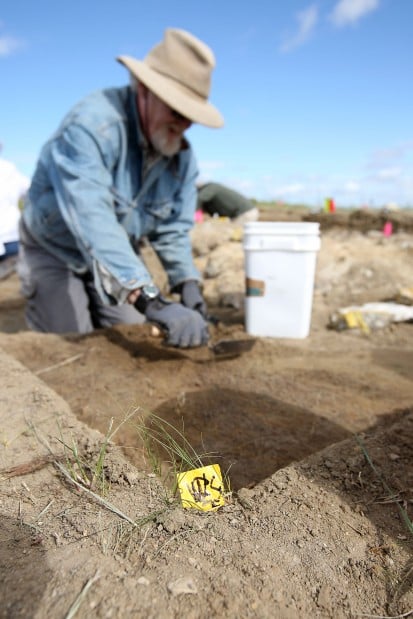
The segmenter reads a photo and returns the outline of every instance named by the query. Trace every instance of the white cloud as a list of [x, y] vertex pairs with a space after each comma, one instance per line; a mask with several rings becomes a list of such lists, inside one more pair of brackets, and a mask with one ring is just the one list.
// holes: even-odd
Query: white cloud
[[0, 36], [0, 57], [4, 57], [8, 56], [12, 54], [20, 48], [22, 47], [22, 42], [19, 40], [9, 36]]
[[331, 21], [338, 27], [346, 26], [355, 23], [369, 13], [375, 10], [379, 7], [379, 0], [339, 0], [335, 6], [330, 16]]
[[249, 196], [254, 197], [255, 183], [248, 179], [239, 179], [231, 178], [228, 182], [228, 186], [239, 192]]
[[223, 161], [215, 160], [208, 160], [204, 161], [199, 161], [199, 166], [202, 172], [212, 171], [214, 170], [221, 169], [225, 167], [225, 163]]
[[[336, 205], [342, 207], [358, 207], [364, 204], [379, 207], [393, 200], [402, 206], [406, 205], [413, 206], [413, 181], [410, 171], [411, 166], [405, 166], [395, 161], [382, 161], [382, 165], [370, 170], [364, 166], [338, 174], [322, 173], [315, 175], [308, 175], [298, 170], [285, 176], [280, 176], [276, 174], [257, 175], [251, 170], [241, 171], [227, 163], [212, 179], [236, 190], [250, 198], [260, 201], [280, 201], [292, 204], [306, 204], [314, 208], [322, 208], [326, 197], [334, 198]], [[398, 151], [398, 148], [379, 151], [383, 155]], [[410, 145], [406, 141], [406, 148]]]
[[304, 44], [310, 37], [316, 26], [318, 19], [318, 11], [317, 7], [314, 3], [306, 9], [296, 14], [296, 18], [298, 22], [298, 29], [296, 33], [286, 39], [280, 48], [282, 52], [288, 52]]
[[403, 162], [413, 150], [413, 141], [407, 141], [392, 147], [379, 149], [371, 153], [369, 160], [365, 166], [369, 169], [379, 169]]
[[300, 183], [295, 183], [291, 184], [279, 187], [276, 190], [277, 195], [284, 197], [287, 196], [293, 196], [298, 194], [304, 190], [304, 185]]
[[398, 179], [401, 175], [402, 173], [401, 169], [396, 167], [391, 167], [393, 168], [385, 168], [381, 170], [378, 171], [376, 176], [379, 180], [386, 181]]
[[[20, 39], [16, 38], [5, 33], [0, 34], [0, 57], [6, 57], [11, 55], [18, 50], [24, 47], [24, 41]], [[0, 21], [0, 29], [4, 30], [5, 25], [4, 22]]]
[[1, 213], [0, 222], [0, 254], [5, 254], [4, 244], [18, 239], [18, 223], [20, 215], [18, 207], [18, 201], [24, 195], [28, 188], [30, 183], [29, 179], [19, 172], [15, 165], [10, 162], [0, 158], [0, 209]]
[[217, 171], [224, 169], [226, 167], [224, 161], [214, 160], [205, 160], [198, 163], [199, 170], [199, 174], [197, 180], [197, 184], [202, 184], [213, 181], [218, 182], [216, 178], [217, 176]]
[[16, 202], [20, 196], [27, 191], [30, 183], [30, 179], [20, 172], [17, 168], [15, 164], [7, 160], [0, 158], [0, 195], [2, 198], [7, 194], [17, 195]]
[[351, 180], [346, 182], [345, 182], [343, 186], [343, 190], [344, 192], [353, 194], [359, 192], [361, 188], [360, 183], [356, 181]]

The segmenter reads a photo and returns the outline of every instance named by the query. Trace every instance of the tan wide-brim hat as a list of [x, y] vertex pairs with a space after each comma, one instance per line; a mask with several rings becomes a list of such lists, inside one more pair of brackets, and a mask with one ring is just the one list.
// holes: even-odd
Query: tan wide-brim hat
[[164, 39], [149, 52], [143, 61], [127, 56], [120, 56], [116, 59], [125, 66], [133, 76], [169, 106], [193, 122], [216, 128], [221, 127], [224, 123], [222, 115], [208, 100], [210, 89], [211, 75], [215, 65], [215, 58], [210, 48], [201, 41], [186, 31], [170, 28], [165, 31]]

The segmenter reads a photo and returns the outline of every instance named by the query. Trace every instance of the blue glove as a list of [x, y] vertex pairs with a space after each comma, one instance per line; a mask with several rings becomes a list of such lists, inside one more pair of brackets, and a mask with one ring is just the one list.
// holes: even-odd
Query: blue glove
[[199, 313], [179, 303], [171, 303], [165, 300], [161, 296], [147, 302], [145, 314], [148, 321], [153, 322], [160, 326], [167, 334], [166, 343], [172, 346], [184, 348], [195, 347], [207, 344], [209, 336], [207, 323]]
[[180, 292], [181, 296], [181, 302], [184, 306], [196, 311], [200, 313], [203, 318], [207, 317], [208, 310], [200, 289], [199, 283], [195, 280], [189, 280], [184, 282], [181, 286]]

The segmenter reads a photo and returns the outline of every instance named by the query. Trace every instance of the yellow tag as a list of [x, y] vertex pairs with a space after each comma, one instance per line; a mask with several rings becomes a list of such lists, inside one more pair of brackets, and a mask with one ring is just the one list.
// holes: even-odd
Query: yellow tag
[[231, 233], [230, 238], [231, 241], [239, 242], [242, 241], [243, 236], [243, 232], [242, 228], [234, 228]]
[[181, 501], [184, 508], [193, 508], [204, 511], [216, 510], [225, 504], [224, 495], [224, 490], [220, 468], [218, 464], [214, 464], [184, 472], [177, 475], [178, 488], [181, 495]]
[[357, 318], [356, 312], [351, 311], [344, 314], [344, 317], [348, 328], [357, 328], [359, 323], [358, 316]]
[[360, 328], [365, 334], [370, 332], [368, 325], [366, 324], [360, 311], [350, 311], [346, 313], [345, 312], [344, 316], [347, 326], [351, 329], [356, 328]]

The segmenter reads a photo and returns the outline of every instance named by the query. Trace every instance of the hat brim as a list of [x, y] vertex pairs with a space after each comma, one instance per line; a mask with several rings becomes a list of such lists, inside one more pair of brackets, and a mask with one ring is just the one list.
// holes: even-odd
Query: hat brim
[[218, 128], [223, 126], [224, 120], [219, 111], [210, 103], [195, 93], [176, 81], [155, 71], [143, 62], [127, 56], [120, 56], [115, 59], [125, 66], [133, 75], [166, 104], [193, 122], [198, 123], [213, 128]]

